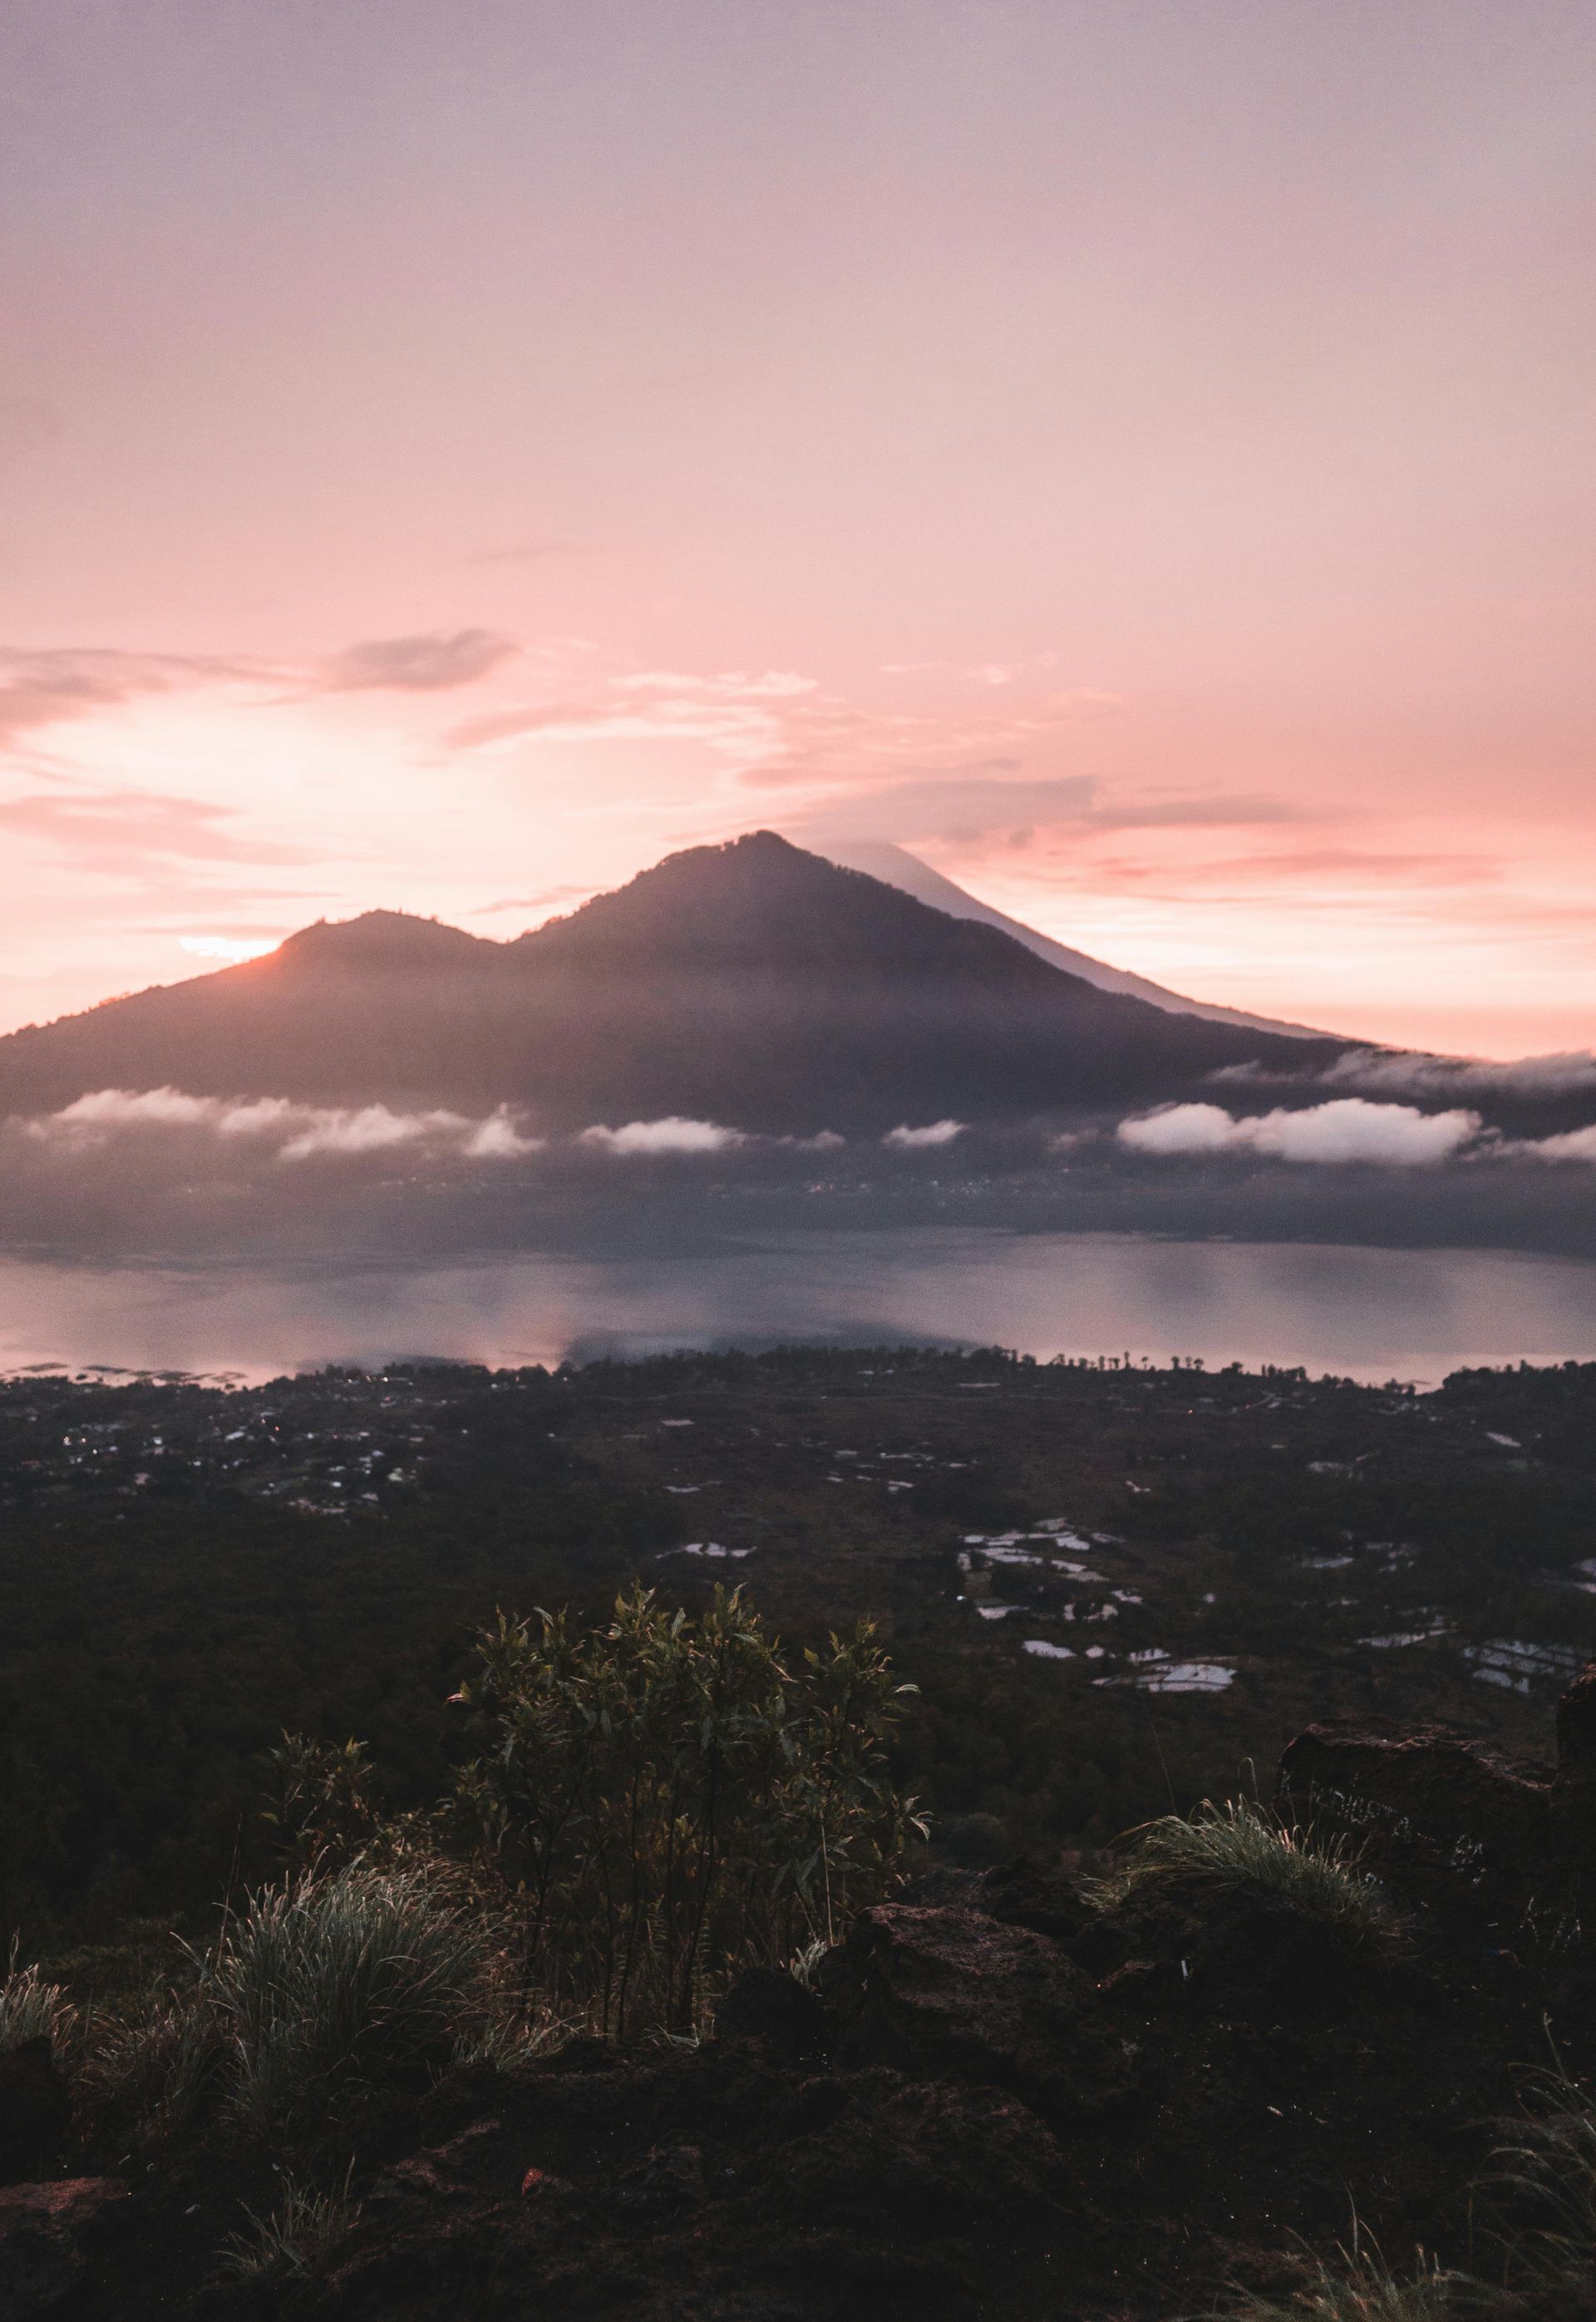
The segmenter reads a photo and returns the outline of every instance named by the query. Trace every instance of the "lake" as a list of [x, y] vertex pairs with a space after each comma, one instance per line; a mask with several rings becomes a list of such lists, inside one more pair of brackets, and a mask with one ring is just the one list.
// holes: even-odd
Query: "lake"
[[73, 1264], [0, 1255], [0, 1371], [45, 1367], [227, 1375], [251, 1381], [315, 1365], [438, 1356], [508, 1366], [705, 1346], [765, 1346], [780, 1341], [1001, 1343], [1044, 1358], [1057, 1353], [1290, 1364], [1361, 1378], [1434, 1381], [1469, 1364], [1596, 1358], [1596, 1265], [1573, 1260], [1493, 1251], [1412, 1250], [906, 1228], [876, 1231], [745, 1234], [675, 1256], [604, 1259], [524, 1252], [406, 1266], [340, 1260], [266, 1266]]

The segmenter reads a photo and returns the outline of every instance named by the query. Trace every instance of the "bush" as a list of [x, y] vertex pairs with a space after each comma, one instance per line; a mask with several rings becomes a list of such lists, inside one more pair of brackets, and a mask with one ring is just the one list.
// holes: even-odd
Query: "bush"
[[781, 1963], [891, 1886], [914, 1815], [890, 1781], [886, 1751], [901, 1692], [868, 1623], [791, 1668], [739, 1593], [719, 1589], [699, 1619], [663, 1611], [639, 1587], [620, 1599], [607, 1628], [573, 1635], [563, 1614], [499, 1623], [480, 1640], [479, 1671], [456, 1698], [475, 1714], [482, 1750], [462, 1773], [458, 1798], [476, 1843], [507, 1885], [524, 1924], [524, 1979], [551, 2007], [588, 2008], [606, 2031], [622, 2034], [651, 2025], [690, 2032], [707, 1992], [743, 1963]]
[[1135, 1833], [1132, 1852], [1121, 1872], [1097, 1887], [1098, 1899], [1109, 1906], [1159, 1889], [1218, 1892], [1251, 1886], [1282, 1897], [1305, 1917], [1336, 1928], [1357, 1948], [1388, 1955], [1400, 1945], [1401, 1923], [1381, 1888], [1359, 1868], [1363, 1846], [1297, 1827], [1252, 1800], [1234, 1799], [1217, 1805], [1204, 1801], [1189, 1819], [1170, 1815]]
[[18, 1965], [18, 1946], [14, 1941], [5, 1979], [0, 1981], [0, 2054], [40, 2037], [47, 2038], [59, 2060], [77, 2024], [77, 2013], [61, 1987], [43, 1980], [35, 1963], [21, 1969]]

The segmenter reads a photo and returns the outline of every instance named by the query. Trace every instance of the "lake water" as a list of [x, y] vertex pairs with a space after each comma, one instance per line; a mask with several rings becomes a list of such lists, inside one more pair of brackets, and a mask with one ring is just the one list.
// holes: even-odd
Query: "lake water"
[[404, 1267], [333, 1261], [266, 1267], [69, 1265], [0, 1255], [0, 1372], [52, 1366], [261, 1377], [336, 1360], [368, 1363], [430, 1355], [511, 1365], [696, 1346], [761, 1346], [783, 1341], [1001, 1343], [1044, 1358], [1056, 1353], [1289, 1364], [1363, 1378], [1434, 1381], [1464, 1364], [1596, 1358], [1596, 1265], [1529, 1255], [1008, 1233], [994, 1230], [903, 1230], [743, 1236], [676, 1257], [602, 1260], [526, 1253]]

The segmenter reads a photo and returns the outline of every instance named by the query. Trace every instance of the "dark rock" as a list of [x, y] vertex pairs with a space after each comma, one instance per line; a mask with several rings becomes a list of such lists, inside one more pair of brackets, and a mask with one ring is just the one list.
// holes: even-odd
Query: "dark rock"
[[1559, 1856], [1585, 1883], [1596, 1877], [1596, 1667], [1593, 1663], [1561, 1697], [1557, 1710], [1556, 1734], [1558, 1764], [1551, 1801], [1552, 1836]]
[[0, 2190], [0, 2322], [31, 2322], [59, 2310], [89, 2273], [90, 2257], [84, 2245], [106, 2211], [127, 2199], [127, 2188], [117, 2180], [99, 2177], [16, 2185]]
[[827, 2034], [826, 2016], [818, 1999], [789, 1972], [756, 1966], [744, 1971], [725, 1993], [716, 2009], [715, 2035], [721, 2040], [760, 2039], [782, 2057], [798, 2062], [823, 2052]]
[[1280, 1763], [1280, 1787], [1304, 1815], [1342, 1815], [1370, 1827], [1427, 1842], [1446, 1855], [1515, 1877], [1534, 1877], [1544, 1872], [1550, 1833], [1552, 1787], [1549, 1771], [1438, 1728], [1423, 1728], [1396, 1739], [1327, 1724], [1313, 1724], [1287, 1746]]
[[884, 1905], [861, 1915], [845, 1943], [822, 1967], [823, 1993], [837, 2021], [836, 2053], [844, 2063], [885, 2064], [920, 2078], [944, 2078], [1012, 2089], [1048, 2117], [1085, 2118], [1123, 2101], [1135, 2091], [1137, 2078], [1129, 2052], [1097, 2004], [1090, 1979], [1052, 1939], [975, 1912]]
[[60, 2165], [70, 2146], [72, 2135], [71, 2110], [66, 2090], [56, 2067], [50, 2041], [42, 2036], [26, 2041], [0, 2054], [0, 2185], [45, 2177]]
[[1338, 1927], [1304, 1916], [1287, 1898], [1259, 1888], [1244, 1888], [1208, 1901], [1187, 1964], [1187, 1986], [1193, 2002], [1228, 2018], [1273, 2025], [1334, 2023], [1345, 2016], [1369, 1988], [1369, 1975]]
[[1072, 2182], [1062, 2153], [1052, 2133], [1022, 2104], [998, 2090], [901, 2081], [896, 2074], [879, 2071], [853, 2082], [845, 2111], [815, 2134], [781, 2148], [746, 2176], [744, 2189], [757, 2190], [761, 2208], [880, 2231], [882, 2218], [940, 2234], [1062, 2202]]
[[990, 1871], [982, 1880], [975, 1906], [1005, 1924], [1024, 1927], [1064, 1942], [1080, 1935], [1098, 1915], [1097, 1906], [1089, 1900], [1079, 1881], [1059, 1867], [1043, 1867], [1023, 1858], [1001, 1869]]

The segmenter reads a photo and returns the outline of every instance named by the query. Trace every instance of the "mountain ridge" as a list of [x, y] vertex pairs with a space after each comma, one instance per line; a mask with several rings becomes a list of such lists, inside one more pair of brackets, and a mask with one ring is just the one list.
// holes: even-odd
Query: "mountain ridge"
[[299, 930], [272, 954], [0, 1038], [0, 1112], [34, 1113], [100, 1088], [175, 1086], [200, 1094], [278, 1095], [317, 1102], [518, 1106], [549, 1129], [678, 1113], [775, 1133], [889, 1127], [907, 1119], [1023, 1119], [1190, 1092], [1224, 1065], [1327, 1063], [1348, 1044], [1266, 1034], [1174, 1014], [1059, 969], [999, 928], [952, 915], [766, 831], [670, 855], [622, 887], [503, 945], [405, 913], [379, 912]]

